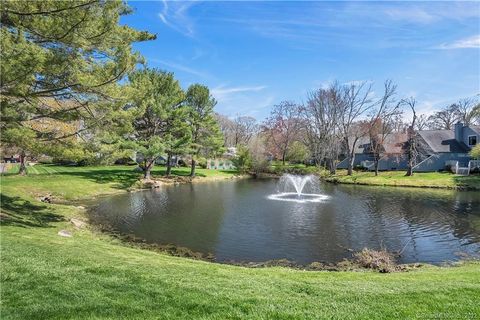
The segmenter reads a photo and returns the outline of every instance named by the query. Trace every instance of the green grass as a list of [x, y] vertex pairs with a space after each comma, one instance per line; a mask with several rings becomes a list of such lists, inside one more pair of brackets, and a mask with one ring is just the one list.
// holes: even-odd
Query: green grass
[[[59, 198], [66, 200], [78, 200], [87, 199], [102, 194], [109, 194], [132, 188], [143, 174], [134, 171], [135, 166], [106, 166], [84, 167], [49, 165], [36, 165], [34, 166], [29, 166], [27, 170], [28, 175], [24, 177], [8, 173], [2, 177], [2, 186], [11, 190], [18, 194], [26, 194], [33, 198], [50, 193]], [[231, 170], [220, 170], [198, 169], [196, 171], [197, 180], [205, 180], [217, 178], [226, 178], [234, 176], [238, 172]], [[188, 176], [190, 171], [189, 168], [183, 167], [172, 169], [172, 175], [184, 176]], [[165, 167], [154, 167], [152, 173], [153, 177], [165, 175]]]
[[[480, 262], [471, 262], [448, 268], [428, 266], [406, 273], [381, 274], [372, 272], [307, 272], [283, 268], [251, 269], [192, 260], [126, 246], [107, 236], [87, 229], [75, 230], [67, 220], [83, 215], [81, 208], [66, 204], [47, 204], [36, 201], [31, 190], [53, 191], [71, 199], [86, 198], [118, 190], [131, 183], [129, 167], [104, 167], [82, 168], [47, 166], [39, 166], [36, 173], [26, 177], [2, 176], [2, 212], [10, 216], [3, 218], [1, 229], [1, 319], [472, 319], [480, 317]], [[73, 238], [62, 238], [56, 234], [61, 228], [73, 232]]]
[[329, 176], [325, 176], [326, 181], [341, 183], [387, 186], [423, 187], [442, 188], [461, 188], [480, 189], [480, 175], [461, 176], [446, 172], [439, 172], [417, 173], [410, 177], [405, 176], [405, 171], [395, 171], [379, 172], [379, 176], [375, 176], [373, 172], [354, 172], [353, 176], [348, 176], [346, 170], [338, 170], [336, 175]]

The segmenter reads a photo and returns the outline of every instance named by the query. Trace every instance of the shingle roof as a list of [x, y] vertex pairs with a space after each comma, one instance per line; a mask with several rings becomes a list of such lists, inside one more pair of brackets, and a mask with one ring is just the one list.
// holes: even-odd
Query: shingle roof
[[[408, 138], [408, 133], [391, 133], [386, 136], [383, 146], [385, 153], [392, 154], [400, 154], [405, 152], [405, 148]], [[370, 137], [366, 136], [359, 139], [356, 145], [355, 153], [371, 153], [370, 146]]]
[[455, 139], [455, 135], [453, 130], [423, 130], [417, 132], [421, 136], [434, 152], [442, 152], [463, 153], [468, 152], [468, 148], [464, 144], [459, 142]]
[[[463, 142], [458, 142], [455, 138], [454, 130], [423, 130], [417, 132], [423, 139], [425, 143], [422, 143], [423, 147], [427, 148], [427, 152], [436, 152], [467, 153], [469, 149]], [[408, 139], [408, 133], [392, 133], [387, 136], [384, 143], [385, 152], [389, 154], [398, 154], [405, 153]], [[371, 152], [370, 147], [370, 139], [367, 135], [358, 140], [355, 150], [355, 153], [359, 154]], [[480, 132], [480, 126], [470, 126], [475, 131]]]

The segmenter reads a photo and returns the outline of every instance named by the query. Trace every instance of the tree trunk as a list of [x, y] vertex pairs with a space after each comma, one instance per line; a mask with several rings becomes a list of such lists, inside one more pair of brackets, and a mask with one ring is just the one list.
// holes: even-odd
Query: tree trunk
[[22, 176], [26, 175], [26, 156], [25, 151], [22, 150], [20, 154], [20, 162], [19, 175], [23, 175]]
[[352, 175], [353, 173], [353, 169], [355, 158], [355, 151], [356, 145], [358, 141], [358, 138], [355, 138], [351, 147], [351, 149], [347, 139], [346, 141], [348, 153], [348, 171], [347, 175]]
[[154, 161], [149, 161], [145, 163], [147, 164], [146, 165], [144, 171], [144, 179], [150, 180], [151, 178], [151, 170], [154, 164]]
[[379, 168], [378, 170], [379, 166], [379, 161], [378, 157], [375, 157], [374, 160], [375, 176], [378, 176]]
[[336, 174], [336, 169], [335, 160], [333, 159], [328, 159], [327, 163], [328, 165], [330, 174]]
[[285, 166], [286, 158], [286, 152], [283, 152], [282, 155], [282, 165]]
[[171, 167], [172, 169], [171, 163], [171, 159], [172, 157], [171, 153], [168, 153], [167, 160], [167, 164], [166, 175], [167, 177], [170, 176], [171, 172]]
[[413, 153], [414, 153], [414, 151], [410, 149], [408, 153], [408, 160], [406, 176], [413, 176], [413, 171], [415, 156]]
[[190, 175], [191, 177], [195, 177], [196, 162], [192, 157], [191, 166], [191, 170]]
[[415, 166], [416, 160], [416, 142], [412, 132], [410, 132], [409, 146], [408, 153], [408, 158], [407, 171], [406, 176], [413, 176], [413, 167]]
[[409, 165], [407, 169], [406, 177], [407, 176], [413, 176], [413, 170], [412, 166]]
[[348, 156], [348, 171], [347, 175], [352, 175], [353, 173], [353, 168], [355, 157], [354, 151], [352, 151]]

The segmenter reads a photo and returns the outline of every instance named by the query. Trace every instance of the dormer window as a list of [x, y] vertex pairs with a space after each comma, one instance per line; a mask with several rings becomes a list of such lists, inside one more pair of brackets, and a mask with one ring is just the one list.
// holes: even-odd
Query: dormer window
[[475, 146], [477, 143], [477, 136], [475, 135], [471, 135], [473, 136], [468, 136], [468, 145], [471, 146]]

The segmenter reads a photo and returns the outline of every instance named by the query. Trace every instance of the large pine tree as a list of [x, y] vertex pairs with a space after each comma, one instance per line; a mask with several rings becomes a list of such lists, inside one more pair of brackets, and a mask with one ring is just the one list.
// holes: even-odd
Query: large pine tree
[[224, 143], [223, 136], [218, 123], [215, 117], [214, 108], [216, 101], [210, 94], [208, 87], [198, 84], [193, 84], [188, 88], [186, 96], [188, 102], [186, 102], [190, 109], [190, 125], [192, 137], [191, 150], [191, 156], [192, 156], [190, 176], [195, 177], [196, 162], [201, 152], [205, 155], [215, 155], [221, 151]]
[[[0, 88], [2, 143], [20, 148], [23, 160], [26, 154], [33, 151], [38, 152], [54, 150], [53, 145], [61, 145], [70, 138], [101, 124], [114, 114], [112, 110], [123, 96], [118, 86], [118, 82], [142, 60], [140, 55], [132, 51], [132, 43], [151, 39], [155, 37], [147, 32], [141, 32], [119, 23], [121, 16], [131, 13], [130, 8], [122, 1], [94, 1], [90, 0], [72, 1], [51, 1], [3, 1], [1, 8], [1, 23]], [[40, 131], [37, 125], [31, 124], [54, 121], [57, 125], [50, 129], [45, 125]], [[53, 100], [62, 107], [52, 108], [52, 103], [43, 103]], [[25, 172], [24, 159], [21, 166], [21, 173]], [[71, 129], [72, 123], [76, 129]]]
[[184, 125], [187, 121], [188, 114], [184, 105], [185, 95], [178, 82], [174, 77], [172, 73], [163, 72], [156, 69], [144, 69], [133, 72], [130, 77], [131, 86], [134, 90], [132, 100], [134, 105], [128, 110], [132, 112], [133, 124], [133, 130], [129, 136], [131, 143], [131, 147], [142, 156], [143, 160], [144, 178], [150, 179], [151, 175], [151, 171], [157, 159], [164, 154], [169, 152], [173, 152], [178, 145], [182, 144], [183, 140], [189, 141], [189, 137], [188, 128]]

